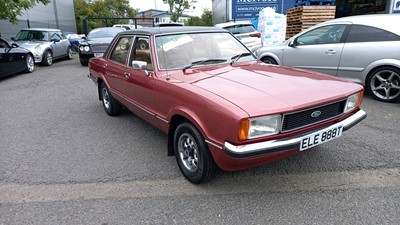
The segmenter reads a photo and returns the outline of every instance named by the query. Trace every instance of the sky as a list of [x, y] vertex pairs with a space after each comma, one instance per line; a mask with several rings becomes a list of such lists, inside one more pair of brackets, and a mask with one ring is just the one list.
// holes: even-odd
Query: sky
[[[164, 4], [162, 0], [130, 0], [130, 6], [136, 9], [139, 8], [140, 10], [138, 11], [142, 11], [150, 9], [155, 9], [168, 11], [168, 5]], [[186, 14], [194, 16], [199, 16], [203, 13], [203, 9], [206, 8], [210, 10], [212, 9], [212, 0], [197, 0], [197, 3], [195, 3], [196, 10], [188, 10], [183, 13]]]

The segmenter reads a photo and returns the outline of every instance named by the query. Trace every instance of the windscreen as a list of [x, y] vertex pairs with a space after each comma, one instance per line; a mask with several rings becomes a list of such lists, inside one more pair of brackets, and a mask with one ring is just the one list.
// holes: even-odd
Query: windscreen
[[[229, 63], [236, 56], [244, 53], [250, 53], [242, 44], [229, 33], [219, 33], [216, 32], [212, 33], [185, 33], [169, 35], [165, 35], [156, 37], [156, 42], [157, 58], [159, 69], [166, 70], [181, 69], [200, 61], [205, 62], [201, 64], [196, 64], [196, 66], [201, 66], [219, 63]], [[244, 61], [255, 60], [254, 56], [248, 54], [244, 57], [242, 57], [237, 61]]]

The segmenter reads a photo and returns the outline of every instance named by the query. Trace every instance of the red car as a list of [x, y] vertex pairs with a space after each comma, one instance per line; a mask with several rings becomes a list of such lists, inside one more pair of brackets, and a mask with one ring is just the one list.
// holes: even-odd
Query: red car
[[227, 31], [219, 28], [203, 27], [182, 27], [145, 28], [121, 32], [113, 40], [103, 57], [89, 59], [89, 77], [97, 84], [99, 97], [107, 114], [114, 116], [119, 115], [123, 106], [164, 132], [168, 135], [168, 155], [175, 155], [179, 167], [184, 176], [193, 183], [200, 183], [208, 181], [218, 167], [227, 171], [238, 170], [258, 166], [284, 158], [339, 137], [366, 117], [366, 113], [360, 108], [364, 89], [360, 85], [318, 73], [291, 68], [265, 64], [259, 61], [246, 47]]

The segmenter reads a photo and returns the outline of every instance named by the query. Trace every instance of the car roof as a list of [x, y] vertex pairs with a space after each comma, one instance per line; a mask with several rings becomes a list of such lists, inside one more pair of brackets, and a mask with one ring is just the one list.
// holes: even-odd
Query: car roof
[[121, 32], [120, 34], [130, 34], [151, 35], [162, 35], [167, 34], [182, 33], [186, 33], [207, 32], [221, 32], [228, 33], [229, 31], [220, 28], [214, 27], [189, 26], [171, 26], [169, 27], [149, 27], [133, 30], [129, 30]]
[[354, 24], [372, 26], [384, 29], [400, 35], [400, 25], [399, 27], [398, 23], [400, 20], [400, 14], [373, 14], [369, 15], [361, 15], [345, 17], [335, 19], [318, 24], [318, 26], [336, 23], [350, 23]]
[[236, 25], [251, 25], [253, 24], [249, 21], [230, 21], [232, 22], [227, 22], [223, 23], [215, 24], [216, 27], [222, 27], [222, 28], [231, 26]]
[[46, 28], [24, 28], [20, 30], [25, 30], [40, 31], [48, 31], [46, 32], [51, 31], [61, 31], [60, 29]]

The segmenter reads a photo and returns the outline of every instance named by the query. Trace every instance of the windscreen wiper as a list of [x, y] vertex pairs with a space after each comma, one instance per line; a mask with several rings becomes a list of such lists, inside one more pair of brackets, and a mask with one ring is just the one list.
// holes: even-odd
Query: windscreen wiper
[[231, 60], [230, 65], [231, 65], [239, 60], [241, 57], [248, 56], [252, 55], [252, 53], [248, 52], [244, 52], [242, 53], [241, 53], [232, 57], [231, 56]]
[[183, 70], [184, 72], [185, 70], [197, 65], [203, 65], [205, 64], [220, 63], [228, 61], [225, 59], [207, 59], [205, 60], [200, 60], [192, 62], [191, 64], [184, 67]]

